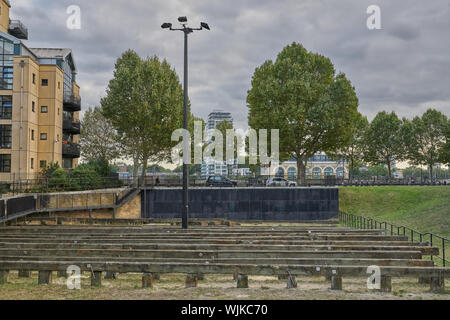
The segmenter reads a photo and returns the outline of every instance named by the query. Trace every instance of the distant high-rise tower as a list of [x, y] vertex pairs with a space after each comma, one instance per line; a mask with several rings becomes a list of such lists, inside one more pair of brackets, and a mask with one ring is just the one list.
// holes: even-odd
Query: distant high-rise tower
[[[207, 158], [209, 159], [205, 159], [201, 166], [201, 175], [204, 179], [212, 175], [218, 175], [227, 176], [231, 173], [232, 169], [238, 168], [236, 159], [228, 163], [225, 161], [216, 161], [212, 158]], [[228, 121], [233, 125], [233, 119], [230, 113], [219, 110], [215, 110], [208, 115], [208, 120], [206, 126], [206, 130], [214, 130], [219, 123], [224, 121]], [[207, 143], [212, 141], [211, 140], [212, 131], [210, 131], [206, 138]]]
[[222, 111], [220, 110], [215, 110], [208, 115], [208, 119], [206, 127], [207, 130], [213, 130], [216, 128], [217, 124], [225, 120], [229, 121], [232, 125], [233, 123], [233, 119], [231, 115], [231, 113]]

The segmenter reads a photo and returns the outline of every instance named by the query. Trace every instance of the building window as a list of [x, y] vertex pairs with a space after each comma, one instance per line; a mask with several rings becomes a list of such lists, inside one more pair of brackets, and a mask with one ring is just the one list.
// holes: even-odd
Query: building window
[[11, 171], [11, 155], [9, 154], [0, 154], [0, 172], [3, 173], [10, 173]]
[[40, 168], [46, 168], [47, 166], [47, 162], [45, 160], [41, 160], [40, 163]]
[[10, 125], [0, 125], [0, 149], [11, 149], [12, 141], [12, 126]]
[[35, 112], [35, 103], [36, 102], [32, 101], [32, 112]]
[[40, 136], [40, 140], [47, 140], [47, 133], [41, 133]]
[[0, 119], [11, 119], [12, 117], [12, 96], [0, 96]]
[[14, 44], [5, 39], [0, 37], [0, 90], [13, 90], [13, 64], [14, 48]]
[[31, 140], [34, 141], [34, 130], [31, 130]]
[[31, 158], [31, 169], [34, 169], [34, 158]]
[[296, 179], [297, 174], [297, 170], [294, 168], [289, 168], [288, 171], [288, 179]]
[[46, 106], [41, 106], [41, 113], [48, 113], [48, 107]]
[[281, 167], [277, 169], [276, 174], [275, 176], [278, 177], [284, 178], [284, 172], [283, 167], [282, 169]]
[[328, 166], [325, 170], [324, 174], [326, 175], [324, 176], [332, 176], [333, 174], [333, 169], [329, 167]]
[[315, 179], [320, 179], [321, 177], [321, 169], [317, 167], [313, 169], [312, 174], [312, 178]]
[[58, 83], [58, 89], [62, 88], [61, 87], [61, 83], [59, 81]]
[[48, 86], [48, 79], [42, 79], [42, 86]]
[[36, 74], [33, 73], [32, 76], [32, 83], [35, 84], [36, 84]]

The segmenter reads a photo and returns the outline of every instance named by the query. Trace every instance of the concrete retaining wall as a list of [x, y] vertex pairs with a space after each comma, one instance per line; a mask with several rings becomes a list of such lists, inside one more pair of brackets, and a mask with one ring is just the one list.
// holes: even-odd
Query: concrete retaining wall
[[[339, 206], [338, 188], [297, 188], [196, 188], [190, 189], [190, 218], [218, 218], [234, 220], [269, 220], [285, 221], [326, 220], [338, 216]], [[143, 190], [141, 196], [142, 218], [180, 218], [181, 214], [182, 192], [181, 188], [157, 188], [150, 190]]]

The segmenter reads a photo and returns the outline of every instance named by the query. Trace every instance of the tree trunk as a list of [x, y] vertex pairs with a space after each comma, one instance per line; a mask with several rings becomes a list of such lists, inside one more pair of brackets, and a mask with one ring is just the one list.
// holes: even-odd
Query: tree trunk
[[433, 166], [431, 165], [429, 166], [430, 180], [431, 184], [433, 184]]
[[297, 156], [297, 181], [298, 185], [305, 186], [306, 186], [306, 178], [305, 176], [306, 166], [301, 158], [302, 157]]
[[391, 162], [389, 158], [387, 162], [388, 168], [388, 180], [390, 183], [391, 179]]
[[138, 176], [139, 162], [137, 157], [136, 156], [133, 160], [133, 166], [134, 164], [133, 173], [133, 187], [138, 187]]
[[[354, 167], [353, 160], [350, 160], [349, 167], [349, 183], [352, 184], [353, 178], [353, 173]], [[345, 167], [344, 165], [343, 177], [343, 181], [345, 181]]]
[[141, 179], [141, 187], [145, 187], [146, 185], [146, 173], [148, 165], [148, 158], [144, 158], [143, 161], [142, 166], [143, 166], [142, 170]]

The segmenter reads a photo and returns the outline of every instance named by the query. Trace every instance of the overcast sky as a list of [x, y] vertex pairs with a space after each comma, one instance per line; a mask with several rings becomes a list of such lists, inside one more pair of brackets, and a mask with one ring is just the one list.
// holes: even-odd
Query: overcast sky
[[[421, 0], [268, 0], [163, 0], [11, 0], [12, 8], [11, 17], [20, 19], [29, 29], [28, 47], [72, 47], [78, 70], [78, 82], [82, 89], [83, 109], [98, 104], [112, 75], [115, 61], [127, 48], [135, 49], [141, 56], [157, 56], [165, 58], [173, 65], [182, 80], [183, 60], [182, 32], [170, 32], [159, 27], [164, 21], [176, 23], [178, 15], [186, 15], [194, 28], [203, 20], [209, 23], [212, 31], [202, 31], [190, 35], [190, 97], [194, 114], [204, 118], [214, 109], [228, 110], [232, 113], [237, 125], [246, 127], [247, 121], [246, 97], [254, 70], [266, 60], [274, 60], [283, 47], [295, 41], [301, 43], [310, 51], [320, 53], [330, 58], [338, 71], [345, 73], [355, 86], [360, 102], [360, 111], [371, 119], [379, 110], [396, 111], [399, 116], [411, 117], [422, 113], [428, 108], [436, 108], [450, 117], [450, 0], [425, 1]], [[382, 30], [369, 30], [366, 25], [368, 5], [377, 4], [381, 9]], [[66, 8], [71, 5], [78, 5], [81, 9], [81, 30], [68, 30]]]

